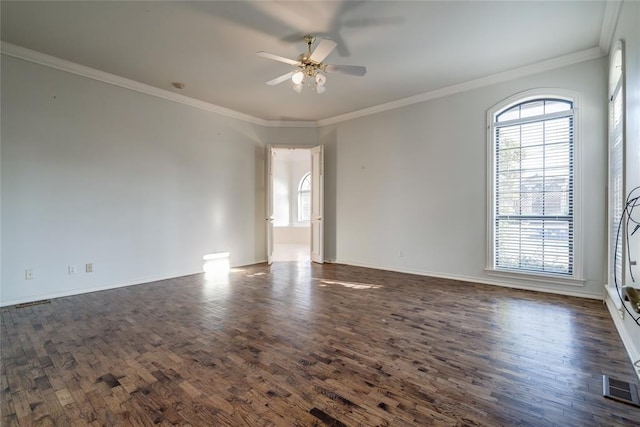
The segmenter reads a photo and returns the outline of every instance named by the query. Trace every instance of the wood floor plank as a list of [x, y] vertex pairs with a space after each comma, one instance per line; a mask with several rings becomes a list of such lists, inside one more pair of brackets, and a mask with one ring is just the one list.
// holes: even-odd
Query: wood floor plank
[[52, 300], [49, 304], [0, 308], [1, 330], [0, 408], [2, 425], [111, 425], [324, 426], [414, 426], [419, 425], [468, 426], [530, 425], [535, 426], [623, 426], [640, 425], [640, 410], [602, 397], [602, 374], [635, 382], [633, 370], [605, 306], [597, 301], [339, 265], [276, 263], [232, 269], [227, 280], [198, 275]]

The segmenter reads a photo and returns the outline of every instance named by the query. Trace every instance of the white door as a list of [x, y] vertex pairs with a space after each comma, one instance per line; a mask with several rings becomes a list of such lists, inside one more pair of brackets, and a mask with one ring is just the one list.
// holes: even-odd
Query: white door
[[323, 168], [324, 164], [323, 157], [323, 146], [319, 146], [311, 148], [311, 226], [311, 252], [310, 257], [313, 262], [323, 263], [323, 242], [324, 238], [323, 231], [323, 187], [323, 181], [324, 175]]
[[274, 219], [273, 196], [273, 165], [274, 149], [271, 145], [267, 145], [266, 150], [266, 226], [267, 248], [267, 261], [270, 266], [273, 262], [274, 244], [273, 238], [274, 230]]

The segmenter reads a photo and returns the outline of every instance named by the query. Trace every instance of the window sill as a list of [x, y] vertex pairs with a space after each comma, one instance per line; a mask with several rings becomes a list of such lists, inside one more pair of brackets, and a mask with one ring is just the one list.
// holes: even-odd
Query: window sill
[[560, 276], [518, 272], [509, 270], [499, 270], [491, 268], [486, 268], [485, 270], [488, 275], [492, 276], [531, 281], [533, 281], [553, 285], [584, 286], [586, 280], [573, 277]]

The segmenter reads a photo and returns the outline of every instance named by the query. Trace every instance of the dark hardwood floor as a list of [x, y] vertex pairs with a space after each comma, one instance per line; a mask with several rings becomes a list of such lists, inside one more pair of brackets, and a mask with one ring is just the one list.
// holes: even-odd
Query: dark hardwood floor
[[59, 299], [27, 308], [2, 308], [1, 425], [69, 425], [320, 426], [390, 426], [473, 425], [587, 426], [640, 425], [640, 409], [602, 397], [602, 374], [635, 382], [633, 370], [607, 311], [600, 301], [545, 294], [345, 266], [281, 263], [234, 269], [226, 280], [199, 275]]

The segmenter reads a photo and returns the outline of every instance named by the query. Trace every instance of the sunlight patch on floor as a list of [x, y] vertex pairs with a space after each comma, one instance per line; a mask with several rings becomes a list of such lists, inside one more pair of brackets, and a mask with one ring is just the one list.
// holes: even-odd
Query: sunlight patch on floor
[[348, 288], [361, 290], [362, 289], [377, 289], [382, 287], [382, 285], [368, 284], [353, 282], [336, 281], [328, 280], [320, 280], [320, 287], [325, 287], [329, 285], [340, 285]]
[[258, 273], [249, 274], [244, 277], [254, 277], [261, 276], [267, 274], [264, 272], [256, 272]]

